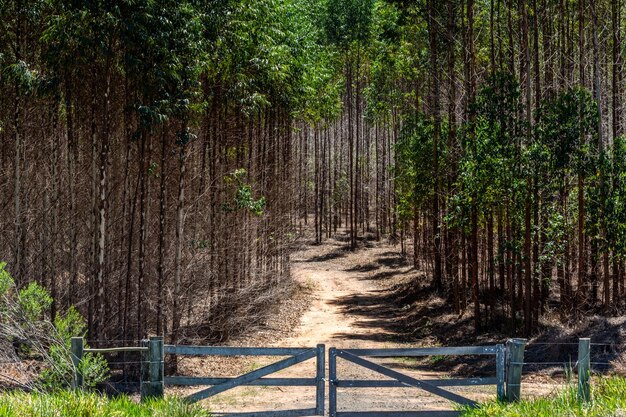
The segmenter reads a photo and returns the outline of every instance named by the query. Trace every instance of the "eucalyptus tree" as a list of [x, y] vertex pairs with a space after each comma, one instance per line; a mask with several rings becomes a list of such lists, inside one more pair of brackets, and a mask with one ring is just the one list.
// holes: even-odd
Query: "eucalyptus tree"
[[41, 25], [41, 21], [45, 13], [45, 3], [41, 1], [15, 1], [5, 0], [0, 3], [0, 86], [4, 99], [2, 104], [4, 110], [0, 116], [3, 134], [8, 135], [10, 131], [14, 143], [13, 150], [13, 211], [12, 215], [14, 232], [12, 238], [14, 274], [20, 283], [28, 271], [26, 260], [28, 256], [26, 211], [29, 203], [28, 196], [24, 189], [25, 177], [27, 169], [26, 146], [31, 140], [25, 127], [26, 110], [36, 96], [37, 88], [41, 78], [40, 53], [40, 43], [36, 36]]
[[[473, 210], [477, 213], [476, 225], [485, 225], [487, 234], [487, 280], [489, 284], [488, 292], [491, 296], [489, 305], [492, 309], [499, 293], [502, 303], [507, 293], [511, 317], [515, 318], [517, 305], [515, 292], [516, 272], [519, 249], [513, 232], [517, 211], [515, 196], [520, 190], [520, 173], [515, 169], [517, 156], [516, 145], [520, 140], [518, 134], [521, 121], [519, 120], [520, 92], [519, 85], [512, 75], [504, 72], [497, 72], [490, 76], [480, 87], [472, 110], [475, 115], [473, 134], [465, 139], [463, 146], [466, 150], [459, 162], [458, 191], [448, 204], [452, 209], [447, 221], [456, 224], [467, 233], [472, 234], [474, 229]], [[495, 274], [494, 237], [494, 216], [498, 216], [498, 245], [497, 256], [499, 264], [499, 288], [496, 288]], [[505, 233], [504, 222], [509, 233]], [[475, 320], [480, 321], [480, 313]], [[472, 268], [479, 269], [476, 263]]]
[[[420, 84], [425, 76], [427, 65], [427, 58], [425, 54], [415, 53], [428, 45], [423, 22], [413, 17], [417, 14], [417, 7], [404, 10], [392, 4], [377, 1], [373, 24], [368, 83], [364, 90], [366, 102], [365, 120], [375, 128], [375, 205], [376, 233], [378, 238], [388, 233], [396, 233], [394, 217], [400, 212], [401, 224], [413, 221], [414, 257], [414, 264], [418, 266], [418, 227], [420, 211], [418, 205], [413, 205], [412, 216], [408, 216], [408, 206], [392, 212], [393, 202], [387, 189], [393, 189], [399, 205], [404, 206], [408, 189], [396, 189], [394, 177], [389, 175], [389, 167], [393, 164], [392, 153], [394, 146], [387, 146], [392, 141], [406, 142], [407, 138], [415, 133], [416, 125], [422, 123], [420, 112], [421, 91]], [[407, 155], [401, 155], [397, 153], [398, 163], [406, 162]], [[394, 132], [393, 139], [384, 134], [390, 127]], [[406, 144], [395, 143], [397, 147], [404, 149]], [[404, 181], [404, 174], [397, 177]], [[406, 119], [406, 126], [400, 126]]]
[[608, 170], [610, 181], [609, 190], [606, 200], [607, 204], [606, 208], [607, 222], [606, 250], [610, 250], [612, 253], [613, 275], [612, 280], [612, 301], [611, 305], [615, 308], [619, 308], [622, 300], [620, 298], [626, 288], [626, 273], [624, 260], [626, 259], [626, 141], [623, 136], [618, 136], [614, 140], [610, 154], [610, 169]]
[[361, 142], [363, 123], [361, 66], [364, 59], [364, 48], [371, 37], [374, 4], [374, 0], [353, 0], [347, 1], [329, 0], [327, 4], [325, 28], [329, 42], [339, 50], [343, 58], [345, 65], [346, 96], [345, 101], [347, 109], [348, 133], [348, 171], [350, 179], [350, 202], [349, 206], [350, 220], [350, 249], [356, 249], [358, 223], [360, 214], [359, 199], [360, 175], [359, 152], [362, 147]]
[[558, 192], [558, 202], [562, 215], [560, 228], [565, 229], [566, 233], [559, 236], [566, 241], [560, 244], [559, 268], [558, 277], [560, 284], [560, 292], [561, 302], [567, 305], [572, 294], [572, 286], [570, 274], [569, 247], [571, 240], [568, 213], [570, 209], [569, 200], [569, 194], [572, 187], [572, 176], [577, 175], [578, 224], [579, 250], [578, 280], [577, 284], [580, 292], [585, 295], [587, 288], [585, 277], [584, 230], [585, 226], [584, 197], [585, 193], [584, 180], [589, 168], [589, 143], [586, 138], [595, 134], [597, 125], [597, 114], [596, 105], [587, 90], [577, 88], [562, 93], [547, 101], [542, 108], [540, 122], [538, 126], [540, 139], [548, 147], [551, 157], [551, 169], [555, 176], [555, 181]]

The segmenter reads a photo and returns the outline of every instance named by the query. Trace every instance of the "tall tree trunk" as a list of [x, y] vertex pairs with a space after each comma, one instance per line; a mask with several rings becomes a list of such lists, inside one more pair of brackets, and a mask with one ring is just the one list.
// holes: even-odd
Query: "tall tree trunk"
[[[593, 60], [594, 94], [598, 110], [598, 120], [597, 127], [598, 141], [597, 145], [598, 149], [598, 153], [601, 161], [605, 159], [604, 148], [603, 115], [603, 101], [599, 60], [598, 29], [596, 2], [591, 0], [590, 4], [592, 16], [593, 42]], [[606, 225], [605, 207], [606, 203], [605, 176], [605, 170], [601, 165], [599, 178], [600, 196], [600, 200], [599, 204], [600, 208], [599, 218], [600, 226], [600, 241], [605, 243], [607, 234]], [[609, 258], [608, 248], [604, 247], [602, 251], [603, 298], [606, 309], [610, 302], [610, 281]], [[596, 253], [591, 256], [597, 256]]]
[[157, 306], [156, 329], [157, 335], [163, 335], [164, 290], [165, 275], [166, 235], [167, 231], [166, 226], [167, 195], [166, 191], [167, 179], [167, 128], [163, 127], [161, 138], [161, 155], [160, 178], [159, 213], [159, 251], [158, 268], [157, 291]]
[[440, 90], [438, 60], [438, 37], [439, 35], [435, 21], [437, 15], [436, 4], [434, 0], [429, 1], [428, 25], [430, 49], [431, 77], [431, 89], [430, 96], [433, 127], [433, 159], [432, 166], [434, 190], [433, 195], [433, 211], [432, 216], [433, 232], [434, 274], [434, 279], [433, 281], [435, 288], [439, 289], [443, 288], [442, 271], [441, 246], [441, 235], [439, 219], [440, 211], [439, 207], [440, 203], [439, 176], [439, 153], [440, 127]]
[[[474, 130], [475, 115], [472, 106], [475, 99], [476, 84], [475, 69], [474, 30], [474, 0], [467, 0], [466, 5], [467, 24], [465, 38], [466, 87], [467, 91], [466, 112], [467, 118], [470, 125], [470, 140], [471, 152], [476, 153], [475, 133]], [[474, 306], [474, 312], [475, 332], [479, 332], [481, 327], [480, 304], [480, 291], [478, 277], [478, 217], [477, 196], [474, 195], [470, 216], [470, 252], [472, 299]]]
[[[24, 243], [24, 229], [21, 199], [22, 195], [22, 165], [23, 151], [22, 112], [22, 94], [18, 79], [16, 79], [14, 89], [13, 114], [13, 123], [15, 147], [14, 164], [14, 224], [15, 228], [14, 245], [14, 253], [15, 259], [14, 263], [18, 285], [25, 280]], [[22, 26], [23, 14], [22, 10], [18, 10], [16, 18], [15, 43], [15, 59], [18, 64], [22, 59]]]
[[[179, 175], [178, 192], [176, 218], [175, 260], [174, 279], [172, 314], [172, 329], [171, 343], [175, 344], [178, 343], [182, 312], [179, 304], [181, 293], [182, 265], [183, 236], [184, 228], [185, 181], [186, 177], [186, 144], [180, 145], [179, 160]], [[175, 360], [171, 363], [175, 372], [177, 364]]]
[[622, 134], [622, 98], [621, 94], [622, 66], [622, 52], [621, 29], [621, 0], [614, 0], [611, 2], [612, 8], [612, 32], [613, 36], [612, 51], [613, 56], [612, 69], [612, 126], [614, 139]]
[[[531, 230], [532, 183], [531, 177], [527, 177], [524, 208], [524, 219], [525, 223], [524, 242], [524, 315], [525, 331], [526, 335], [530, 335], [532, 328], [532, 310], [531, 306], [532, 300], [532, 290], [531, 281], [532, 273]], [[531, 99], [530, 55], [529, 40], [528, 15], [528, 8], [525, 0], [519, 0], [519, 6], [521, 18], [521, 71], [520, 69], [521, 78], [525, 88], [525, 115], [527, 124], [526, 129], [526, 142], [529, 147], [531, 143], [531, 128], [532, 124]]]
[[97, 290], [96, 299], [96, 321], [95, 332], [101, 337], [102, 326], [106, 323], [107, 317], [106, 304], [108, 303], [105, 291], [105, 284], [104, 280], [105, 270], [105, 263], [107, 227], [107, 215], [108, 177], [109, 152], [110, 148], [110, 103], [111, 87], [110, 58], [107, 58], [105, 73], [105, 86], [102, 141], [100, 151], [99, 184], [99, 202], [98, 211], [99, 215], [98, 228], [98, 253], [96, 273], [96, 286]]

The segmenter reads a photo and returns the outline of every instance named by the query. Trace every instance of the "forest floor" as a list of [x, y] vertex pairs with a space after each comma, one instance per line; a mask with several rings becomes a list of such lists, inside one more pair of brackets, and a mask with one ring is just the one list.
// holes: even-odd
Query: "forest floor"
[[[399, 248], [383, 242], [363, 241], [357, 251], [346, 250], [346, 241], [330, 239], [321, 245], [305, 244], [292, 255], [292, 275], [300, 287], [295, 298], [282, 304], [263, 327], [233, 343], [237, 345], [257, 346], [314, 347], [322, 342], [328, 348], [380, 348], [492, 344], [504, 342], [505, 337], [487, 333], [479, 338], [473, 336], [471, 317], [454, 316], [445, 300], [430, 291], [423, 298], [413, 299], [406, 306], [398, 302], [397, 290], [408, 284], [417, 285], [423, 281], [425, 295], [427, 279], [400, 255]], [[314, 387], [240, 387], [204, 401], [213, 412], [277, 410], [313, 407], [315, 400]], [[453, 405], [446, 400], [417, 389], [360, 389], [339, 389], [339, 411], [396, 411], [453, 409]], [[494, 361], [475, 358], [452, 360], [440, 357], [420, 359], [379, 359], [375, 361], [417, 378], [432, 379], [495, 375]], [[226, 376], [251, 371], [279, 359], [265, 358], [232, 358], [216, 360], [212, 358], [188, 359], [181, 364], [180, 374], [199, 376]], [[563, 372], [533, 372], [525, 375], [522, 393], [529, 397], [551, 394], [564, 386]], [[340, 359], [338, 363], [339, 379], [388, 379]], [[446, 388], [474, 400], [485, 401], [495, 398], [495, 386]], [[308, 361], [271, 376], [294, 377], [314, 377], [314, 361]], [[200, 388], [176, 389], [179, 394], [189, 393]], [[408, 317], [417, 325], [413, 329], [406, 325]], [[621, 322], [616, 328], [626, 329]]]

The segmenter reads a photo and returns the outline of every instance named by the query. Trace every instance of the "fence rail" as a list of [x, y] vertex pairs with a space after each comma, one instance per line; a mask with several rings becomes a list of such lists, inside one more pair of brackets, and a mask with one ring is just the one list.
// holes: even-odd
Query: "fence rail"
[[[320, 415], [324, 415], [325, 363], [325, 345], [319, 345], [314, 348], [280, 348], [201, 346], [189, 346], [165, 345], [163, 349], [164, 354], [177, 355], [228, 356], [261, 356], [288, 357], [237, 377], [223, 378], [181, 376], [165, 377], [165, 385], [200, 386], [204, 385], [210, 386], [187, 397], [189, 401], [194, 402], [210, 397], [239, 386], [294, 386], [315, 387], [316, 393], [316, 404], [315, 408], [291, 410], [259, 412], [252, 414], [258, 417], [288, 417]], [[316, 359], [315, 378], [271, 378], [267, 376], [314, 358]], [[228, 414], [245, 416], [245, 414]]]
[[211, 346], [199, 346], [177, 345], [165, 345], [164, 350], [165, 354], [181, 355], [208, 356], [292, 356], [301, 354], [310, 351], [312, 348], [268, 348], [246, 347], [233, 347]]
[[141, 353], [140, 389], [140, 393], [142, 401], [148, 398], [157, 397], [162, 397], [164, 393], [164, 366], [163, 337], [151, 337], [147, 340], [141, 340], [141, 346], [135, 346], [104, 348], [86, 348], [83, 337], [73, 337], [71, 340], [71, 357], [74, 369], [74, 373], [72, 381], [72, 387], [76, 389], [83, 387], [83, 376], [81, 372], [80, 362], [85, 354], [89, 352], [93, 353], [104, 354], [131, 352], [137, 352]]
[[[505, 390], [505, 345], [495, 345], [493, 346], [477, 346], [455, 347], [399, 349], [342, 349], [330, 348], [329, 353], [329, 402], [330, 406], [329, 415], [333, 417], [350, 417], [385, 416], [389, 417], [406, 416], [433, 415], [432, 411], [426, 412], [358, 411], [342, 412], [338, 411], [338, 388], [371, 388], [408, 387], [417, 388], [459, 404], [472, 406], [477, 405], [474, 401], [457, 394], [441, 388], [455, 386], [497, 385], [498, 399], [503, 399]], [[496, 376], [492, 378], [475, 378], [432, 380], [418, 379], [363, 358], [421, 357], [435, 355], [455, 356], [470, 355], [491, 355], [496, 357]], [[338, 377], [337, 370], [337, 358], [341, 358], [347, 361], [385, 376], [393, 380], [343, 380]], [[459, 415], [455, 411], [439, 412], [441, 416]]]
[[[165, 345], [162, 337], [153, 337], [141, 341], [139, 346], [87, 348], [82, 337], [76, 337], [71, 339], [71, 357], [74, 368], [72, 386], [77, 389], [84, 386], [80, 363], [85, 353], [108, 354], [124, 352], [138, 352], [141, 356], [140, 390], [142, 399], [163, 396], [165, 385], [194, 386], [210, 386], [189, 396], [188, 401], [195, 401], [206, 398], [239, 386], [288, 386], [315, 387], [316, 408], [292, 410], [228, 414], [242, 416], [286, 417], [318, 415], [324, 415], [325, 397], [326, 354], [324, 344], [314, 348], [194, 346], [184, 345]], [[457, 415], [449, 411], [381, 412], [377, 411], [337, 412], [337, 388], [419, 388], [457, 403], [474, 406], [473, 401], [446, 390], [441, 387], [496, 385], [498, 400], [518, 401], [521, 394], [521, 381], [526, 339], [511, 339], [504, 345], [425, 348], [371, 349], [329, 349], [329, 402], [331, 417], [366, 417], [371, 416], [402, 417], [427, 415], [431, 417]], [[455, 379], [417, 379], [363, 358], [423, 357], [432, 355], [446, 356], [487, 355], [496, 357], [496, 377], [461, 378]], [[164, 376], [165, 355], [222, 356], [263, 356], [286, 357], [266, 366], [236, 377]], [[578, 344], [578, 360], [572, 367], [578, 371], [578, 396], [581, 401], [590, 401], [590, 348], [592, 344], [589, 338], [580, 338]], [[387, 380], [353, 379], [343, 380], [337, 377], [337, 357], [391, 378]], [[316, 359], [315, 377], [272, 378], [268, 375], [314, 358]]]

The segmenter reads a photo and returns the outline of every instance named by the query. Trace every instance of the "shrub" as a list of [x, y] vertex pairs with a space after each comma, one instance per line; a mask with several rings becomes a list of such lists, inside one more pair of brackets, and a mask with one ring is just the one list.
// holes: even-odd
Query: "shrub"
[[[48, 390], [65, 388], [70, 385], [74, 371], [70, 350], [72, 337], [86, 335], [86, 321], [75, 308], [71, 307], [63, 314], [57, 314], [53, 323], [45, 319], [45, 314], [49, 309], [53, 301], [47, 290], [34, 281], [18, 291], [13, 279], [6, 269], [6, 263], [0, 261], [0, 337], [19, 344], [24, 354], [35, 355], [45, 361], [47, 366], [40, 376], [38, 382], [40, 387]], [[93, 387], [107, 378], [109, 371], [106, 360], [100, 355], [86, 353], [80, 365], [86, 387]]]
[[[51, 345], [49, 350], [51, 366], [43, 372], [40, 378], [41, 383], [48, 389], [65, 388], [69, 386], [74, 372], [74, 367], [70, 357], [71, 347], [71, 338], [84, 336], [86, 333], [86, 327], [85, 320], [76, 309], [72, 306], [62, 315], [57, 314], [53, 324], [56, 331], [58, 343]], [[107, 362], [101, 355], [88, 352], [84, 354], [79, 366], [79, 371], [82, 373], [84, 386], [88, 388], [93, 388], [98, 384], [105, 381], [109, 376], [109, 370]]]

